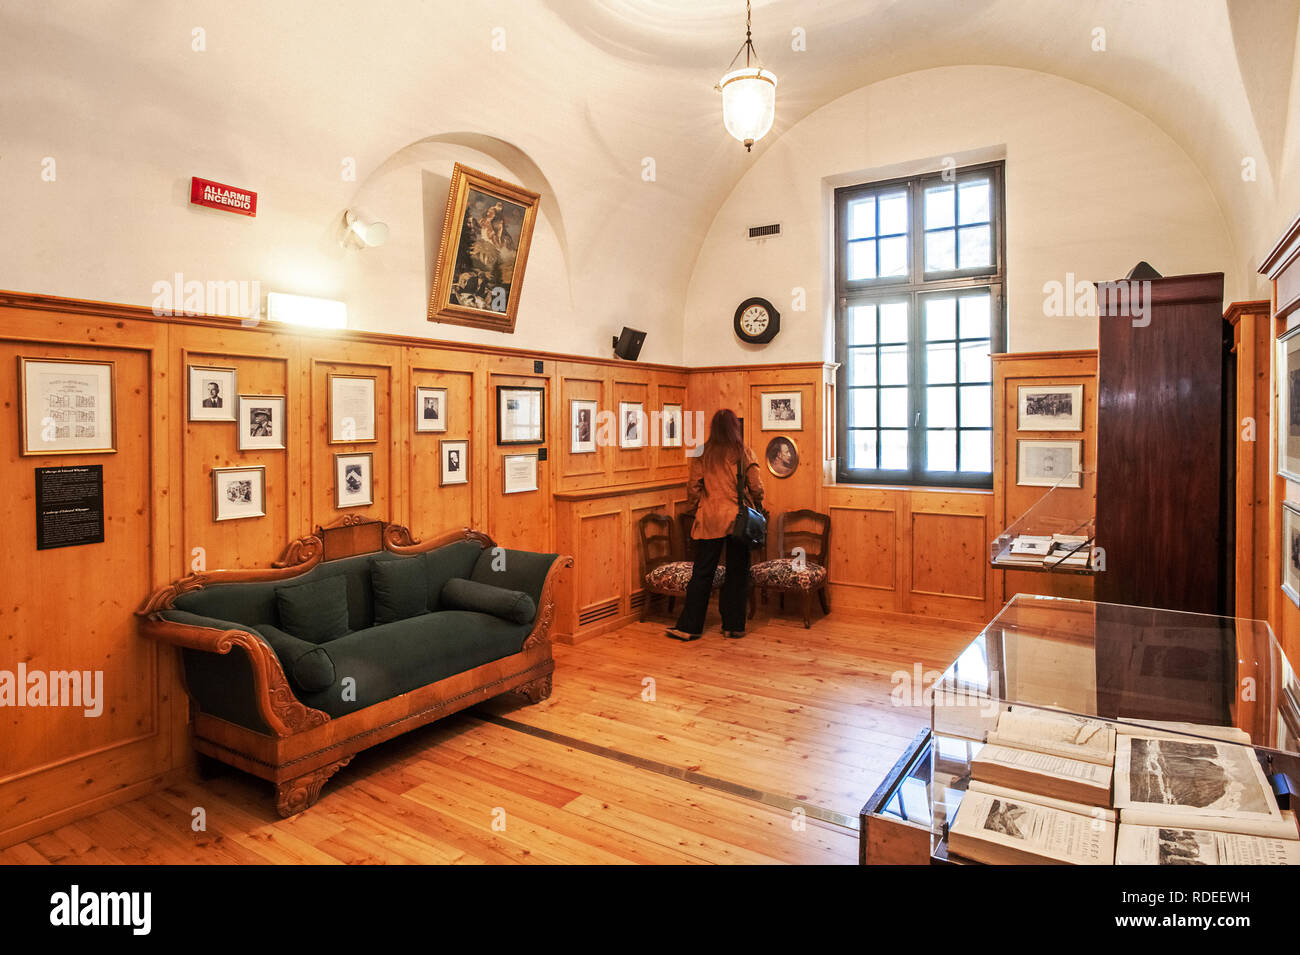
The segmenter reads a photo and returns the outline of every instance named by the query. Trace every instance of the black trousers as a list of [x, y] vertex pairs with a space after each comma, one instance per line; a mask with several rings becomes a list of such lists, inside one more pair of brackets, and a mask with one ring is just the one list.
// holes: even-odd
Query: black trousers
[[677, 629], [690, 634], [698, 634], [703, 632], [715, 572], [725, 545], [726, 551], [726, 577], [720, 593], [719, 606], [722, 618], [722, 629], [726, 631], [744, 631], [746, 623], [746, 599], [748, 591], [749, 551], [744, 544], [730, 537], [695, 540], [693, 575], [686, 591], [683, 609], [678, 619]]

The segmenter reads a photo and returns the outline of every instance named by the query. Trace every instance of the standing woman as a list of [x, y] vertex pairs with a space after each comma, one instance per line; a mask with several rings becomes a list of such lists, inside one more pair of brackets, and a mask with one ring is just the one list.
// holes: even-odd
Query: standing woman
[[683, 609], [675, 627], [666, 631], [669, 636], [682, 640], [694, 640], [702, 636], [715, 571], [725, 546], [726, 554], [726, 574], [719, 601], [724, 636], [736, 638], [744, 636], [748, 584], [749, 550], [745, 544], [729, 536], [738, 514], [738, 471], [743, 474], [745, 489], [753, 507], [761, 508], [763, 487], [754, 455], [743, 443], [741, 422], [733, 411], [723, 409], [712, 417], [708, 439], [700, 455], [691, 460], [687, 504], [696, 508], [691, 537], [695, 543], [693, 574], [686, 592]]

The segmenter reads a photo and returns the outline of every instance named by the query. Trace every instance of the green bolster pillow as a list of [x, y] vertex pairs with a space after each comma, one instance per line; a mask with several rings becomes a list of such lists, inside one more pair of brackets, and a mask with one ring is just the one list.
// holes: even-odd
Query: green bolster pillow
[[270, 625], [260, 625], [255, 629], [276, 653], [290, 681], [294, 687], [304, 692], [313, 693], [324, 691], [335, 683], [336, 672], [332, 659], [325, 647], [296, 637]]
[[528, 594], [460, 578], [453, 578], [444, 584], [439, 600], [441, 609], [461, 610], [485, 613], [516, 624], [526, 624], [532, 622], [537, 612], [536, 604]]

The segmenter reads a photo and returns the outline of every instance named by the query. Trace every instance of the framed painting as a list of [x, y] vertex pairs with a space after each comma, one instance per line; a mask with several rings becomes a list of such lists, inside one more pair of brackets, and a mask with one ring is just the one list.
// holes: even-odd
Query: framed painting
[[1278, 383], [1276, 412], [1277, 430], [1277, 461], [1278, 473], [1289, 480], [1300, 482], [1300, 325], [1279, 336], [1277, 344], [1275, 379]]
[[453, 169], [427, 320], [496, 330], [513, 333], [539, 200], [539, 194], [456, 163]]
[[798, 391], [792, 392], [761, 393], [761, 410], [762, 418], [761, 431], [781, 430], [802, 431], [802, 393]]
[[1300, 509], [1286, 501], [1282, 506], [1283, 529], [1282, 538], [1282, 592], [1295, 604], [1300, 607]]
[[1035, 385], [1018, 387], [1018, 408], [1017, 431], [1041, 431], [1074, 432], [1083, 430], [1083, 414], [1084, 386], [1079, 384], [1063, 385]]
[[1081, 487], [1082, 457], [1082, 440], [1055, 441], [1054, 440], [1017, 440], [1017, 486], [1060, 487]]
[[213, 494], [213, 521], [224, 521], [265, 516], [265, 466], [212, 468]]
[[287, 424], [285, 417], [285, 396], [261, 396], [239, 395], [238, 401], [239, 439], [238, 450], [276, 450], [285, 448], [285, 432]]
[[114, 362], [66, 359], [41, 359], [20, 357], [19, 410], [22, 455], [93, 453], [116, 452]]
[[571, 411], [571, 441], [570, 454], [595, 453], [597, 449], [596, 436], [596, 420], [599, 406], [595, 400], [579, 399], [572, 399], [570, 403]]
[[469, 480], [468, 475], [468, 456], [469, 444], [468, 440], [441, 440], [439, 444], [440, 448], [440, 486], [467, 484]]
[[415, 420], [417, 433], [441, 433], [447, 430], [447, 388], [416, 386]]
[[335, 454], [336, 488], [336, 508], [341, 509], [351, 507], [373, 505], [373, 452], [367, 452]]
[[237, 420], [236, 391], [237, 372], [235, 368], [191, 365], [188, 369], [189, 403], [189, 421], [223, 421], [232, 422]]

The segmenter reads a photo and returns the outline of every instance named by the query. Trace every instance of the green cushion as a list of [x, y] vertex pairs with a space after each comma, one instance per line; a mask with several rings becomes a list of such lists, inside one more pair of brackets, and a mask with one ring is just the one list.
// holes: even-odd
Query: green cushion
[[440, 595], [446, 582], [452, 579], [469, 577], [483, 549], [479, 543], [472, 541], [458, 541], [425, 553], [423, 557], [427, 572], [428, 600], [427, 609], [432, 612], [440, 610]]
[[325, 690], [335, 682], [335, 670], [333, 662], [325, 647], [293, 636], [273, 626], [263, 625], [256, 630], [275, 651], [295, 691], [302, 692], [315, 692]]
[[371, 578], [374, 595], [374, 624], [379, 625], [389, 623], [426, 613], [429, 601], [427, 568], [423, 560], [417, 559], [399, 559], [387, 561], [376, 561], [371, 568]]
[[541, 592], [548, 572], [557, 555], [496, 548], [485, 548], [477, 559], [469, 579], [509, 590], [521, 591], [529, 595], [537, 607], [541, 605]]
[[343, 576], [334, 575], [310, 582], [276, 588], [277, 605], [282, 629], [295, 637], [315, 643], [322, 643], [349, 633], [348, 600], [348, 588]]
[[488, 614], [516, 624], [530, 624], [536, 616], [537, 606], [528, 594], [470, 580], [451, 579], [444, 586], [439, 600], [443, 609], [471, 611]]

